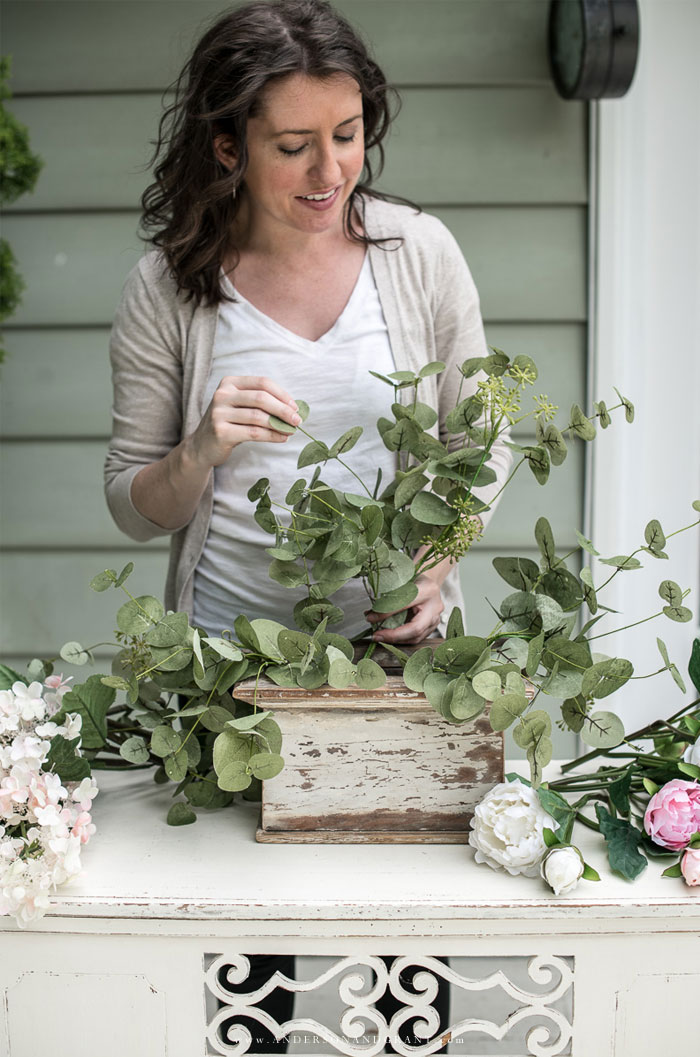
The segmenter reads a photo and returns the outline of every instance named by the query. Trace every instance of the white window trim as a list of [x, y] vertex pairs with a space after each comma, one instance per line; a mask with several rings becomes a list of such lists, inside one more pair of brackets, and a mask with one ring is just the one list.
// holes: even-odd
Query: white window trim
[[[587, 501], [589, 533], [604, 556], [632, 551], [642, 540], [646, 522], [656, 516], [667, 533], [694, 520], [691, 501], [700, 497], [700, 78], [697, 65], [697, 43], [700, 38], [700, 4], [692, 0], [640, 0], [641, 48], [636, 77], [626, 98], [593, 103], [590, 283], [590, 397], [616, 403], [613, 385], [636, 404], [637, 416], [631, 427], [616, 414], [612, 428], [598, 435], [589, 453]], [[661, 636], [686, 680], [689, 651], [700, 622], [700, 547], [697, 529], [669, 541], [667, 562], [642, 555], [645, 571], [620, 573], [601, 598], [620, 613], [604, 620], [605, 627], [623, 626], [659, 610], [658, 583], [668, 577], [693, 590], [687, 601], [696, 616], [690, 624], [676, 624], [663, 617], [624, 634], [599, 640], [600, 652], [628, 656], [640, 676], [661, 666], [655, 638]], [[683, 698], [666, 673], [654, 679], [631, 682], [614, 697], [614, 706], [630, 729], [682, 707]], [[596, 563], [594, 578], [598, 584], [611, 569]]]

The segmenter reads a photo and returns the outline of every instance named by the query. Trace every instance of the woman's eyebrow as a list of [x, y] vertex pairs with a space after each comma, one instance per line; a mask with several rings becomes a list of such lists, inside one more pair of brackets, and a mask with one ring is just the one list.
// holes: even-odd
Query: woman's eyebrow
[[[273, 134], [273, 138], [285, 135], [306, 135], [311, 134], [315, 131], [311, 129], [286, 129]], [[362, 113], [360, 113], [344, 120], [335, 127], [339, 128], [363, 117]]]

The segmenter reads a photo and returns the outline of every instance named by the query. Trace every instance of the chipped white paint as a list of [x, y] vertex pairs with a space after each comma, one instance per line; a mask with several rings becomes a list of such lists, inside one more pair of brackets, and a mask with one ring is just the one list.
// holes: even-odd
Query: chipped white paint
[[424, 695], [407, 690], [401, 677], [389, 675], [386, 686], [369, 692], [352, 686], [340, 692], [326, 688], [310, 691], [299, 688], [283, 689], [265, 680], [247, 682], [236, 687], [236, 697], [252, 701], [254, 691], [259, 707], [272, 710], [284, 737], [285, 770], [272, 781], [264, 783], [262, 823], [257, 839], [269, 842], [345, 842], [466, 843], [474, 806], [495, 783], [503, 779], [503, 735], [492, 731], [486, 714], [462, 725], [449, 724], [432, 709]]

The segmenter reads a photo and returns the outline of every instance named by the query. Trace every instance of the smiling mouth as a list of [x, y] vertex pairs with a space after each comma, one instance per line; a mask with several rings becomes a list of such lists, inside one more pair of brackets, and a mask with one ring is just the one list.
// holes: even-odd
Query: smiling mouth
[[335, 195], [339, 188], [336, 187], [326, 192], [319, 192], [297, 196], [298, 197], [304, 200], [313, 201], [324, 201], [329, 199]]

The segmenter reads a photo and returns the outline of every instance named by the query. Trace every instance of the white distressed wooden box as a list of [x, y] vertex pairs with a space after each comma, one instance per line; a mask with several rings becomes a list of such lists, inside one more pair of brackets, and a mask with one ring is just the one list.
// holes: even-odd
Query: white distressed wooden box
[[[281, 774], [263, 784], [262, 813], [257, 839], [262, 842], [335, 843], [466, 843], [474, 806], [494, 784], [504, 779], [503, 735], [492, 731], [486, 714], [462, 725], [450, 725], [433, 710], [423, 694], [409, 690], [399, 675], [387, 675], [387, 685], [376, 690], [320, 688], [316, 690], [281, 688], [262, 678], [257, 685], [257, 707], [271, 710], [282, 731], [285, 767]], [[256, 680], [248, 680], [235, 688], [235, 697], [252, 703]]]

